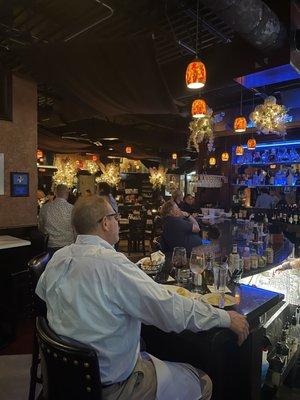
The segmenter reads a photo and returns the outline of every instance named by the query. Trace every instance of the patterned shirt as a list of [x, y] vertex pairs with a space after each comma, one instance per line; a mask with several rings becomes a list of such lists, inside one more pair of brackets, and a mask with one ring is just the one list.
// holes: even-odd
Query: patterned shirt
[[56, 198], [53, 202], [49, 202], [42, 207], [39, 214], [39, 229], [44, 233], [49, 235], [48, 247], [52, 248], [63, 247], [71, 244], [74, 242], [75, 236], [71, 223], [71, 215], [73, 206], [64, 199], [62, 198]]

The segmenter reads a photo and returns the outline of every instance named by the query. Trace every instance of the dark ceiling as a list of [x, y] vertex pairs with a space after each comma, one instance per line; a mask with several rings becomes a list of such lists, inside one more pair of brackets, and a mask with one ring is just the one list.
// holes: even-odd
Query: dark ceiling
[[[184, 75], [186, 64], [193, 59], [196, 41], [197, 0], [107, 0], [103, 2], [95, 0], [7, 0], [0, 2], [0, 58], [3, 64], [16, 72], [30, 75], [38, 81], [38, 114], [40, 146], [50, 150], [73, 151], [75, 142], [81, 150], [92, 150], [104, 155], [124, 155], [125, 145], [132, 145], [134, 149], [133, 157], [153, 159], [169, 157], [171, 152], [176, 151], [183, 156], [192, 155], [186, 148], [191, 103], [195, 97], [195, 93], [185, 88]], [[267, 56], [276, 65], [282, 62], [276, 58], [289, 53], [289, 2], [266, 1], [287, 32], [284, 51], [267, 54], [257, 49], [218, 15], [204, 6], [205, 1], [199, 1], [199, 38], [200, 56], [206, 63], [208, 74], [207, 84], [201, 93], [211, 108], [216, 112], [229, 110], [230, 118], [225, 120], [218, 128], [219, 134], [229, 134], [232, 117], [239, 107], [240, 95], [240, 86], [234, 78], [254, 71], [254, 65], [263, 65]], [[282, 91], [300, 88], [297, 79], [256, 88], [254, 99], [253, 90], [243, 90], [245, 107], [261, 102], [264, 95], [275, 94], [280, 97]], [[108, 89], [111, 69], [117, 75], [124, 64], [129, 69], [127, 86]], [[66, 73], [71, 77], [76, 73], [78, 87], [67, 82]], [[87, 88], [91, 74], [98, 74], [94, 87]], [[85, 57], [87, 49], [101, 49], [102, 58], [91, 52]], [[105, 137], [116, 137], [117, 141], [106, 141]], [[120, 80], [126, 81], [127, 75], [119, 75]], [[139, 79], [141, 86], [131, 89]], [[143, 62], [148, 71], [142, 74]], [[89, 97], [85, 97], [85, 89], [90, 91]], [[78, 49], [78, 59], [72, 58]], [[133, 48], [130, 58], [124, 60]], [[97, 103], [97, 94], [102, 98]], [[72, 55], [67, 57], [67, 53], [72, 51]]]

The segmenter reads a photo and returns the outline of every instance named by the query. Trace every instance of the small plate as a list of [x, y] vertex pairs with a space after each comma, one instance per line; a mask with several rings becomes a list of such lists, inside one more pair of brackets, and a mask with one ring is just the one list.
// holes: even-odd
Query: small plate
[[[214, 306], [219, 306], [220, 296], [218, 293], [208, 293], [202, 296], [202, 298], [210, 304]], [[225, 302], [224, 307], [229, 307], [234, 305], [238, 302], [236, 300], [233, 296], [226, 294], [225, 295]]]
[[193, 299], [198, 299], [202, 296], [198, 293], [193, 293], [186, 289], [182, 287], [174, 285], [168, 285], [162, 284], [161, 286], [168, 290], [168, 291], [176, 293], [184, 297], [190, 298]]

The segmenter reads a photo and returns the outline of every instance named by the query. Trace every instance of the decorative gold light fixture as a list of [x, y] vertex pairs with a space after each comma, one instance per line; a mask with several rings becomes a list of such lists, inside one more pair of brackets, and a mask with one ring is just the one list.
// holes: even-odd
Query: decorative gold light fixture
[[159, 189], [164, 185], [166, 184], [166, 178], [167, 168], [166, 170], [163, 166], [159, 166], [158, 169], [154, 167], [153, 168], [149, 168], [150, 175], [149, 180], [152, 185], [153, 185], [153, 189]]
[[193, 118], [200, 118], [204, 117], [207, 113], [207, 106], [205, 100], [201, 99], [197, 99], [193, 101], [192, 106], [192, 114]]
[[88, 170], [89, 173], [93, 175], [98, 172], [99, 168], [98, 164], [94, 161], [90, 160], [86, 160], [85, 163], [85, 169]]
[[244, 152], [244, 150], [242, 146], [243, 145], [239, 145], [236, 147], [235, 154], [238, 156], [243, 156]]
[[255, 150], [256, 146], [256, 140], [254, 138], [250, 138], [247, 142], [247, 149], [250, 150]]
[[54, 160], [54, 166], [57, 167], [57, 171], [53, 175], [52, 179], [55, 185], [63, 184], [70, 188], [77, 184], [77, 179], [77, 168], [76, 163], [72, 162], [70, 158], [68, 157], [64, 158], [56, 156]]
[[273, 96], [269, 96], [264, 100], [264, 104], [257, 105], [254, 110], [250, 115], [250, 119], [254, 124], [257, 129], [258, 133], [269, 134], [276, 134], [280, 136], [286, 135], [286, 122], [288, 115], [285, 106], [277, 104], [277, 99]]
[[[206, 82], [206, 69], [204, 63], [199, 60], [198, 55], [198, 47], [199, 25], [199, 0], [197, 1], [196, 30], [196, 59], [190, 63], [189, 63], [187, 68], [186, 71], [186, 84], [188, 88], [193, 89], [198, 89], [203, 88]], [[201, 42], [200, 44], [200, 49], [201, 47]], [[201, 34], [201, 38], [202, 40], [202, 36]]]
[[240, 116], [236, 117], [234, 121], [234, 131], [238, 133], [245, 132], [247, 127], [247, 123], [246, 119], [242, 114], [242, 110], [243, 94], [242, 89], [243, 91], [242, 82], [241, 80], [240, 85]]
[[112, 187], [117, 186], [121, 179], [119, 165], [118, 165], [114, 163], [109, 163], [105, 165], [101, 163], [99, 164], [102, 174], [103, 175], [101, 175], [95, 179], [96, 183], [105, 182]]
[[209, 165], [211, 166], [215, 166], [216, 164], [216, 158], [214, 157], [210, 157], [209, 160]]
[[214, 121], [212, 115], [213, 111], [208, 108], [207, 113], [203, 118], [198, 118], [191, 121], [189, 125], [190, 132], [190, 136], [188, 142], [188, 146], [193, 146], [199, 153], [199, 145], [203, 140], [207, 141], [208, 150], [211, 151], [213, 150], [214, 141], [213, 126]]

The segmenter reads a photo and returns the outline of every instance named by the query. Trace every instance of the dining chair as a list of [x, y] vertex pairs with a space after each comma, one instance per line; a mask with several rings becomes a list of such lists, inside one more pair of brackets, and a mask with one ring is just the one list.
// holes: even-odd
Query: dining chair
[[43, 376], [43, 385], [42, 400], [102, 400], [102, 388], [99, 367], [98, 354], [96, 350], [92, 347], [74, 340], [60, 337], [50, 328], [46, 318], [41, 316], [37, 318], [36, 328], [41, 357]]

